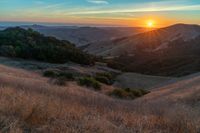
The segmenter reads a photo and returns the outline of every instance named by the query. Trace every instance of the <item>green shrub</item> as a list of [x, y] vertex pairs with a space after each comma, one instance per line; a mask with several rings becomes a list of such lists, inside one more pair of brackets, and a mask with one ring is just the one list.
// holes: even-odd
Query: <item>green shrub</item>
[[112, 79], [113, 77], [111, 73], [105, 72], [103, 73], [97, 73], [97, 75], [107, 77], [108, 79]]
[[0, 48], [0, 55], [4, 56], [15, 57], [16, 54], [13, 46], [7, 45], [9, 46], [5, 45], [1, 45]]
[[112, 96], [118, 97], [121, 98], [125, 98], [126, 97], [127, 98], [128, 97], [128, 93], [122, 89], [115, 89], [109, 94]]
[[58, 76], [58, 73], [52, 70], [48, 70], [44, 72], [43, 75], [43, 76], [48, 77], [54, 78]]
[[46, 77], [57, 78], [61, 77], [66, 79], [67, 80], [74, 80], [74, 77], [72, 73], [62, 72], [52, 70], [48, 70], [44, 72], [43, 75], [44, 76]]
[[110, 91], [109, 95], [112, 96], [124, 99], [134, 99], [142, 96], [149, 93], [149, 91], [141, 89], [133, 89], [127, 88], [125, 89], [114, 89], [111, 93]]
[[106, 77], [102, 76], [95, 76], [95, 79], [100, 82], [108, 85], [111, 85], [111, 81]]
[[95, 79], [100, 82], [108, 85], [112, 85], [114, 81], [113, 75], [109, 73], [98, 73], [95, 75]]
[[73, 81], [75, 79], [72, 73], [60, 72], [62, 73], [58, 73], [60, 74], [57, 76], [62, 77], [69, 81], [69, 80]]
[[100, 90], [101, 88], [101, 87], [100, 83], [93, 78], [91, 77], [83, 77], [79, 79], [78, 83], [82, 86], [92, 87], [96, 90]]
[[75, 78], [74, 77], [72, 73], [60, 72], [58, 71], [48, 70], [44, 72], [43, 75], [43, 76], [52, 78], [53, 84], [59, 85], [62, 86], [66, 85], [66, 82], [69, 81], [74, 81]]

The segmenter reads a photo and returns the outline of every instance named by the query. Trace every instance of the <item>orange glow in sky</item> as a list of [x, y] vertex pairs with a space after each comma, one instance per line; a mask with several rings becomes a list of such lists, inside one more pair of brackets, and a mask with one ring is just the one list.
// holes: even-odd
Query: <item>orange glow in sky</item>
[[158, 28], [167, 26], [178, 23], [195, 24], [200, 24], [200, 0], [136, 0], [72, 0], [27, 0], [0, 0], [0, 22], [31, 22], [35, 23], [40, 22], [55, 23], [72, 24], [95, 25], [123, 26], [143, 27], [154, 28]]

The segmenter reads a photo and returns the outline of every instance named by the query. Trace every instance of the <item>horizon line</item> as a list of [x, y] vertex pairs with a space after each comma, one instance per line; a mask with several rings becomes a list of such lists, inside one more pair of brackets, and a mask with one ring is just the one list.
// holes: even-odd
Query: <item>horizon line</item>
[[[79, 23], [65, 23], [59, 22], [61, 23], [57, 22], [40, 22], [24, 21], [0, 21], [0, 25], [1, 27], [18, 26], [24, 26], [33, 25], [44, 26], [48, 27], [53, 26], [63, 27], [61, 26], [76, 27], [125, 27], [129, 28], [127, 27], [134, 28], [147, 28], [144, 26], [134, 26], [118, 25], [102, 24], [95, 24]], [[158, 28], [162, 28], [175, 25], [179, 24], [194, 25], [200, 25], [200, 24], [190, 23], [183, 23], [179, 22], [181, 23], [175, 23], [164, 26], [158, 27], [154, 27], [154, 29]], [[3, 26], [2, 24], [3, 22]], [[7, 23], [9, 24], [6, 24]]]

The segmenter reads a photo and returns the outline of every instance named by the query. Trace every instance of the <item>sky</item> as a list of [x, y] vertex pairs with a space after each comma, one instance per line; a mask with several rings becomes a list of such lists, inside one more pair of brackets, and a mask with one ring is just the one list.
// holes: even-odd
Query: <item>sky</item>
[[29, 23], [53, 23], [60, 24], [83, 25], [95, 25], [118, 26], [127, 26], [140, 27], [147, 26], [149, 21], [153, 22], [153, 26], [158, 27], [162, 27], [178, 23], [195, 24], [200, 24], [200, 0], [0, 0], [0, 22], [16, 22], [20, 23], [24, 22]]

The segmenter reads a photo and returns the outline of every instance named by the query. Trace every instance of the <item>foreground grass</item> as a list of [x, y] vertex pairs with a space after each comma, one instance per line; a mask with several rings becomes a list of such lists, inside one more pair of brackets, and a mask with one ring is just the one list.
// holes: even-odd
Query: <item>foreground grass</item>
[[[109, 133], [117, 132], [126, 133], [135, 133], [133, 132], [141, 133], [152, 132], [181, 133], [195, 133], [199, 131], [199, 115], [196, 110], [187, 105], [179, 104], [173, 104], [173, 102], [164, 100], [159, 101], [159, 100], [149, 102], [145, 100], [125, 101], [111, 98], [94, 91], [81, 87], [74, 83], [70, 83], [65, 87], [49, 84], [46, 78], [43, 78], [32, 73], [28, 73], [23, 71], [8, 68], [0, 67], [0, 132], [19, 133], [25, 132], [52, 133], [77, 133], [81, 132], [102, 133], [104, 132]], [[8, 72], [12, 72], [9, 75]]]

